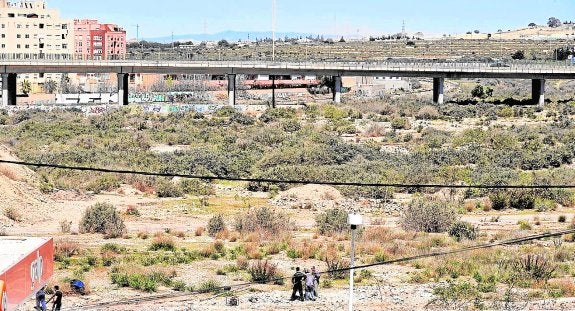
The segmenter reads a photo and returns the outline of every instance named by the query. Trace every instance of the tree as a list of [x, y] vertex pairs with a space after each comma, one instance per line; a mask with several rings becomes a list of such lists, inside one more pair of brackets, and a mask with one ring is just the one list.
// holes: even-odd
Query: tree
[[345, 43], [346, 42], [343, 36], [342, 36], [340, 40], [338, 41], [341, 43]]
[[532, 22], [531, 23], [530, 22], [528, 26], [529, 28], [533, 28], [537, 27], [537, 24]]
[[51, 80], [46, 81], [43, 87], [45, 92], [49, 94], [51, 94], [55, 92], [57, 90], [58, 86], [56, 81], [49, 79]]
[[479, 30], [475, 30], [474, 32], [475, 34], [479, 34], [481, 32]]
[[511, 55], [512, 59], [517, 60], [521, 60], [525, 59], [525, 55], [524, 51], [520, 50], [517, 51]]
[[32, 86], [30, 82], [31, 81], [25, 80], [21, 82], [21, 89], [23, 94], [27, 95], [31, 92]]
[[226, 48], [230, 46], [229, 42], [227, 40], [223, 39], [219, 41], [217, 45], [219, 46], [217, 47], [224, 47]]
[[547, 24], [548, 24], [549, 27], [554, 28], [560, 27], [562, 24], [560, 20], [554, 17], [550, 17]]

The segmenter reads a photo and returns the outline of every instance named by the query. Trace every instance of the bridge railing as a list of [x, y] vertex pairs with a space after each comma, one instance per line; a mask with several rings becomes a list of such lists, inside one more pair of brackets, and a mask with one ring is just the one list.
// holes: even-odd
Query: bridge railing
[[480, 72], [552, 72], [557, 71], [575, 73], [575, 66], [565, 61], [532, 61], [484, 62], [465, 62], [446, 60], [432, 60], [398, 59], [379, 61], [347, 61], [343, 60], [335, 61], [275, 61], [239, 60], [196, 60], [192, 59], [182, 60], [156, 59], [133, 59], [129, 58], [105, 60], [82, 59], [66, 54], [36, 54], [14, 53], [12, 54], [0, 54], [0, 65], [39, 65], [80, 66], [85, 65], [99, 67], [114, 66], [169, 67], [186, 67], [195, 66], [203, 68], [238, 68], [279, 69], [340, 70], [375, 71], [379, 70], [416, 71], [422, 71], [471, 72], [475, 71]]

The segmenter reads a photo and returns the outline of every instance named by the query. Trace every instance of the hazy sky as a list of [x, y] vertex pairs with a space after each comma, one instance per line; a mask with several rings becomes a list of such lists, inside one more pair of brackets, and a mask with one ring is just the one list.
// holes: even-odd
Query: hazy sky
[[[359, 31], [361, 35], [394, 33], [401, 32], [402, 21], [405, 20], [407, 31], [412, 33], [420, 31], [433, 34], [460, 33], [477, 29], [486, 32], [492, 32], [526, 26], [530, 22], [544, 24], [550, 16], [554, 16], [562, 20], [575, 20], [575, 0], [373, 0], [277, 0], [277, 31], [345, 35], [355, 34]], [[62, 15], [67, 18], [96, 18], [103, 21], [117, 23], [126, 29], [130, 38], [136, 38], [136, 24], [140, 24], [140, 37], [151, 37], [168, 36], [173, 32], [177, 34], [191, 34], [214, 33], [227, 30], [250, 31], [271, 31], [272, 0], [101, 0], [97, 1], [77, 0], [47, 0], [47, 6], [60, 9]]]

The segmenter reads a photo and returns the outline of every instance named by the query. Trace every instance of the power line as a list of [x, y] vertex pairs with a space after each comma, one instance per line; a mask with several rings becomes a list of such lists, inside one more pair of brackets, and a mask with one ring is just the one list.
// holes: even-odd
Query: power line
[[376, 187], [419, 188], [440, 188], [463, 189], [575, 189], [575, 185], [566, 184], [562, 185], [468, 185], [446, 184], [417, 184], [395, 183], [365, 183], [355, 182], [333, 181], [310, 180], [306, 179], [297, 180], [279, 179], [255, 178], [248, 178], [221, 176], [216, 176], [198, 175], [175, 173], [166, 173], [113, 169], [62, 165], [58, 164], [38, 163], [17, 161], [5, 160], [0, 160], [0, 163], [16, 165], [46, 168], [51, 168], [78, 171], [136, 175], [160, 177], [176, 177], [190, 179], [196, 179], [214, 181], [227, 181], [250, 182], [281, 184], [310, 184], [334, 186]]
[[[513, 245], [536, 240], [562, 236], [568, 234], [575, 234], [575, 229], [571, 229], [562, 231], [545, 233], [491, 243], [475, 245], [455, 250], [431, 253], [407, 257], [375, 263], [362, 265], [353, 266], [354, 270], [392, 264], [402, 263], [422, 259], [458, 254], [476, 250], [492, 248], [499, 246]], [[83, 309], [92, 309], [102, 307], [106, 307], [122, 305], [145, 302], [184, 297], [188, 297], [206, 293], [206, 291], [199, 291], [198, 290], [185, 293], [167, 294], [148, 297], [114, 301], [115, 302], [101, 303], [82, 306]], [[233, 288], [241, 288], [252, 285], [264, 284], [286, 280], [292, 277], [281, 277], [272, 279], [266, 282], [244, 282], [246, 283], [217, 287], [212, 289], [212, 291], [229, 291]], [[336, 269], [323, 272], [319, 274], [325, 274], [342, 272], [346, 272], [352, 269], [351, 267], [348, 268]]]

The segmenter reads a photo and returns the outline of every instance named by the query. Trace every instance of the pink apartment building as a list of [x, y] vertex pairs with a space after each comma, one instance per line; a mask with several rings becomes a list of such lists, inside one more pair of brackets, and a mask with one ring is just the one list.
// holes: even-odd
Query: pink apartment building
[[114, 24], [102, 24], [95, 20], [89, 20], [74, 20], [74, 50], [76, 58], [90, 60], [123, 59], [125, 58], [127, 46], [126, 43], [126, 31], [120, 27]]

